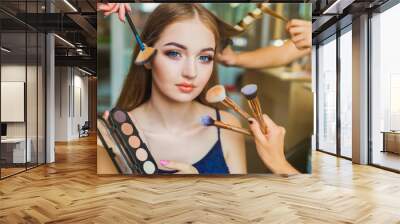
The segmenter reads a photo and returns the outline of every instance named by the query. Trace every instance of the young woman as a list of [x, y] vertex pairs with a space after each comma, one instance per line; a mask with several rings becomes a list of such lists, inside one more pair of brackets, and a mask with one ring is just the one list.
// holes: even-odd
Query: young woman
[[[148, 45], [158, 49], [156, 57], [149, 63], [144, 66], [138, 66], [133, 63], [116, 106], [129, 112], [131, 117], [149, 148], [159, 167], [159, 173], [204, 174], [242, 174], [247, 172], [243, 136], [229, 131], [200, 125], [199, 120], [200, 116], [207, 115], [225, 122], [240, 126], [236, 118], [226, 112], [217, 110], [206, 103], [204, 97], [206, 90], [217, 82], [214, 58], [220, 47], [219, 43], [223, 38], [236, 34], [235, 30], [230, 26], [222, 22], [207, 10], [198, 4], [161, 4], [150, 16], [142, 33], [142, 39]], [[285, 132], [284, 128], [277, 125], [265, 114], [264, 119], [270, 129], [267, 135], [262, 134], [257, 122], [254, 118], [249, 119], [250, 127], [254, 135], [257, 151], [265, 165], [274, 173], [283, 174], [295, 174], [299, 172], [286, 161], [283, 148]], [[98, 163], [102, 166], [113, 166], [110, 160], [101, 159], [98, 155]], [[133, 61], [140, 50], [136, 48]]]
[[[208, 105], [203, 98], [208, 88], [218, 83], [214, 57], [219, 49], [222, 37], [236, 32], [232, 27], [224, 23], [202, 6], [198, 4], [173, 4], [160, 4], [149, 17], [141, 34], [143, 42], [159, 51], [147, 65], [139, 66], [132, 63], [130, 71], [125, 81], [116, 106], [127, 111], [149, 149], [159, 168], [159, 173], [202, 174], [242, 174], [247, 172], [244, 139], [240, 134], [212, 127], [204, 127], [200, 122], [201, 115], [209, 115], [215, 119], [239, 126], [238, 120], [232, 115]], [[137, 47], [132, 59], [134, 60], [139, 52]]]

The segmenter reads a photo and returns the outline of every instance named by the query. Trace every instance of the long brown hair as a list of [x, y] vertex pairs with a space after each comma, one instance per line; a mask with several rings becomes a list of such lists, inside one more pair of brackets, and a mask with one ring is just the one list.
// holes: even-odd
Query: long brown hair
[[[232, 26], [225, 23], [205, 8], [199, 4], [177, 3], [168, 3], [166, 4], [161, 4], [153, 11], [149, 17], [141, 34], [142, 41], [149, 46], [153, 46], [167, 26], [175, 22], [187, 19], [191, 19], [197, 16], [214, 34], [216, 42], [216, 52], [218, 52], [220, 47], [220, 43], [230, 37], [239, 34]], [[130, 111], [147, 101], [151, 97], [152, 77], [151, 69], [150, 71], [143, 66], [137, 66], [134, 62], [139, 52], [139, 47], [136, 45], [133, 56], [133, 60], [131, 64], [130, 70], [124, 82], [124, 84], [117, 103], [117, 107], [127, 111]], [[218, 83], [217, 71], [215, 61], [214, 62], [213, 70], [209, 81], [196, 100], [204, 104], [208, 105], [205, 99], [206, 90]]]

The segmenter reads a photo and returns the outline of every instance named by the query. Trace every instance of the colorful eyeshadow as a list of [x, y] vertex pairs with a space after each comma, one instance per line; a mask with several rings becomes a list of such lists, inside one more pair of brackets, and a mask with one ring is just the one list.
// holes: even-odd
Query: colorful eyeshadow
[[144, 161], [143, 167], [146, 174], [153, 174], [155, 172], [155, 168], [156, 168], [154, 164], [155, 163], [153, 163], [150, 161], [146, 161], [145, 163]]
[[128, 136], [129, 135], [133, 134], [133, 130], [132, 125], [131, 125], [128, 123], [124, 123], [121, 125], [121, 129], [124, 134]]
[[125, 122], [126, 118], [126, 116], [124, 112], [120, 111], [116, 111], [115, 113], [114, 111], [114, 119], [120, 123], [121, 123]]
[[136, 136], [130, 136], [128, 141], [130, 146], [133, 148], [135, 148], [135, 149], [139, 147], [141, 142], [139, 138]]
[[145, 161], [148, 157], [148, 153], [142, 148], [140, 148], [136, 150], [136, 157], [141, 161]]
[[124, 159], [132, 170], [134, 174], [152, 174], [157, 173], [158, 169], [153, 157], [148, 149], [146, 144], [141, 139], [138, 131], [131, 119], [128, 113], [119, 109], [115, 108], [111, 110], [108, 120], [111, 126], [115, 132], [115, 137], [122, 152], [124, 157]]

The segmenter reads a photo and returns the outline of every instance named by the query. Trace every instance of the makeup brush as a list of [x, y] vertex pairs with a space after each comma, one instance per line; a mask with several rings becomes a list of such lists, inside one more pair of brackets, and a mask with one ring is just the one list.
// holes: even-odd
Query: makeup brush
[[222, 103], [223, 105], [232, 109], [246, 119], [250, 118], [250, 115], [239, 107], [232, 99], [226, 96], [226, 92], [224, 86], [220, 85], [215, 85], [207, 91], [206, 96], [206, 100], [210, 103]]
[[267, 3], [261, 3], [259, 6], [259, 7], [264, 13], [268, 14], [273, 17], [276, 18], [280, 19], [286, 22], [290, 21], [286, 17], [279, 14], [269, 8]]
[[250, 15], [246, 15], [236, 26], [233, 27], [239, 31], [243, 31], [245, 29], [252, 23], [257, 19], [255, 18], [254, 17]]
[[248, 101], [250, 107], [253, 113], [253, 116], [256, 118], [260, 125], [262, 130], [263, 134], [266, 134], [267, 132], [267, 127], [264, 121], [263, 116], [263, 112], [262, 112], [259, 100], [257, 96], [257, 85], [253, 84], [248, 84], [241, 89], [242, 94], [245, 96]]
[[135, 38], [140, 47], [140, 51], [135, 60], [135, 64], [139, 65], [143, 65], [147, 63], [152, 60], [152, 58], [156, 55], [157, 51], [155, 48], [149, 47], [145, 45], [141, 39], [139, 34], [136, 29], [133, 23], [132, 15], [128, 13], [127, 12], [126, 17], [128, 22], [131, 28], [134, 33]]
[[248, 14], [256, 19], [260, 19], [262, 16], [262, 10], [259, 8], [257, 8], [252, 11], [248, 13]]
[[257, 19], [260, 19], [262, 16], [262, 12], [260, 8], [257, 8], [252, 11], [248, 13], [249, 14], [245, 16], [234, 28], [239, 31], [243, 31], [245, 29], [252, 23]]
[[221, 121], [215, 120], [209, 116], [207, 115], [205, 115], [201, 117], [201, 123], [205, 126], [214, 126], [225, 129], [233, 131], [239, 133], [247, 135], [252, 136], [252, 134], [249, 130], [239, 127], [228, 124], [225, 123]]

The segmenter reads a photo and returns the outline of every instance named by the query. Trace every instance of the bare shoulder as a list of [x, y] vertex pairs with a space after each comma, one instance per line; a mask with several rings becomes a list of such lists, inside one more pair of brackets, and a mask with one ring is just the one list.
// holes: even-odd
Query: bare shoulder
[[[231, 130], [221, 129], [221, 140], [222, 148], [225, 158], [227, 164], [229, 168], [231, 174], [242, 174], [247, 173], [247, 166], [245, 150], [245, 139], [243, 135], [232, 131]], [[240, 127], [241, 124], [238, 118], [231, 113], [225, 111], [221, 111], [221, 120], [225, 123], [235, 126]]]
[[221, 120], [225, 123], [233, 125], [239, 127], [241, 127], [241, 124], [238, 118], [232, 114], [226, 111], [222, 110], [220, 112], [221, 116]]
[[216, 119], [216, 109], [210, 106], [206, 105], [196, 102], [195, 102], [198, 109], [198, 113], [200, 113], [197, 115], [208, 115], [215, 119]]
[[130, 116], [135, 118], [136, 119], [141, 119], [146, 117], [146, 114], [144, 110], [144, 104], [141, 105], [128, 112], [130, 115]]
[[143, 104], [139, 106], [128, 112], [129, 115], [133, 123], [136, 127], [138, 129], [143, 132], [148, 132], [152, 130], [152, 120], [145, 111]]
[[[243, 140], [243, 136], [242, 135], [232, 131], [231, 130], [221, 129], [221, 139], [223, 143], [223, 144], [228, 145], [237, 144], [238, 141], [242, 141]], [[227, 124], [238, 127], [241, 127], [241, 124], [238, 118], [232, 114], [226, 111], [221, 110], [220, 113], [221, 117], [221, 121]]]

